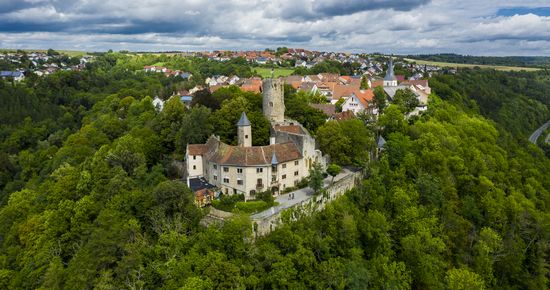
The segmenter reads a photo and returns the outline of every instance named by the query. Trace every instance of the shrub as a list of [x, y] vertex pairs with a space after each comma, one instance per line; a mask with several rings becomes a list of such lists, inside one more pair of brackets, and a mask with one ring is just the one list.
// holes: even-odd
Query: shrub
[[262, 200], [258, 200], [260, 201], [237, 202], [235, 205], [236, 209], [241, 212], [248, 213], [253, 213], [261, 211], [266, 209], [270, 207], [270, 205], [264, 201]]
[[235, 194], [233, 195], [221, 195], [220, 199], [212, 201], [212, 206], [216, 208], [217, 209], [225, 211], [232, 211], [235, 207], [236, 202], [244, 201], [244, 195], [242, 194]]
[[275, 201], [275, 199], [272, 194], [270, 190], [262, 192], [258, 193], [257, 192], [255, 199], [258, 201], [263, 201], [267, 203], [267, 204], [271, 206]]

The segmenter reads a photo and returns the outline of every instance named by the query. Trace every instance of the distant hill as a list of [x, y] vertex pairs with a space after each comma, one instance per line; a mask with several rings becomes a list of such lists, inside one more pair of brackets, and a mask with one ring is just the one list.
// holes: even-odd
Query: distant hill
[[444, 62], [462, 64], [490, 65], [505, 66], [530, 67], [550, 67], [550, 57], [536, 56], [508, 56], [504, 57], [482, 56], [476, 56], [453, 54], [426, 54], [422, 55], [408, 55], [403, 57], [420, 60], [440, 62]]

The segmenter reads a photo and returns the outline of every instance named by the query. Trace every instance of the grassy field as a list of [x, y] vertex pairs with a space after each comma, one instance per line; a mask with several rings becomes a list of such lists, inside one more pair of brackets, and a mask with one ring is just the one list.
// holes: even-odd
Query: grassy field
[[[274, 71], [274, 75], [275, 77], [291, 75], [294, 70], [290, 68], [275, 68]], [[262, 68], [259, 67], [255, 68], [251, 68], [254, 70], [263, 78], [267, 78], [271, 76], [271, 68]]]
[[420, 60], [418, 60], [405, 58], [406, 61], [412, 62], [416, 62], [417, 64], [424, 65], [424, 64], [442, 67], [463, 68], [474, 68], [472, 67], [486, 68], [504, 71], [523, 71], [521, 70], [530, 71], [536, 71], [540, 70], [539, 68], [525, 67], [502, 66], [492, 65], [465, 64], [451, 63]]

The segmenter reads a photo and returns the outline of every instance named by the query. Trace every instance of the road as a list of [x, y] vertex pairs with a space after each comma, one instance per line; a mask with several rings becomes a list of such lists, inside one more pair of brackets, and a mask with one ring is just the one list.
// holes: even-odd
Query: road
[[529, 138], [529, 141], [534, 144], [536, 145], [536, 143], [539, 137], [543, 132], [547, 128], [550, 126], [550, 120], [548, 121], [536, 130], [533, 133]]
[[[279, 205], [270, 208], [264, 211], [255, 214], [250, 217], [257, 220], [262, 219], [268, 217], [302, 202], [303, 201], [311, 199], [314, 196], [312, 188], [306, 187], [289, 193], [277, 196], [275, 200]], [[347, 169], [342, 169], [342, 172], [334, 178], [335, 182], [343, 178], [352, 172]], [[324, 179], [323, 187], [325, 188], [331, 184], [332, 178], [333, 177], [329, 176]], [[293, 193], [294, 198], [290, 199], [289, 196]]]

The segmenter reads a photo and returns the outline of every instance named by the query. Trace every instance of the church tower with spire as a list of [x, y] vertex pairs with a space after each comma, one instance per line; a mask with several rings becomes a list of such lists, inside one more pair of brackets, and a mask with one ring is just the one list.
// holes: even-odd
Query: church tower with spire
[[395, 87], [398, 85], [397, 80], [396, 76], [395, 78], [393, 63], [392, 57], [390, 57], [390, 59], [387, 71], [383, 81], [383, 86], [386, 87]]
[[238, 146], [245, 147], [251, 147], [252, 145], [252, 139], [251, 124], [247, 117], [246, 113], [242, 112], [241, 116], [237, 124], [238, 130]]

